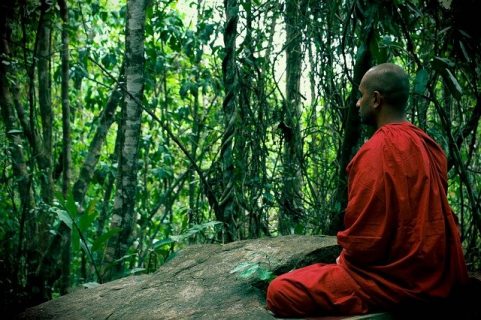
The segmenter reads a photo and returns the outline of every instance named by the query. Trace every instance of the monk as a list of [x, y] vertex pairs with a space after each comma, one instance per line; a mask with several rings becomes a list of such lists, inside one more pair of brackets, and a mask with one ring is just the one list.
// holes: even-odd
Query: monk
[[371, 68], [363, 77], [359, 87], [361, 95], [356, 104], [362, 123], [377, 126], [377, 131], [361, 148], [347, 167], [348, 179], [348, 202], [345, 212], [345, 230], [337, 234], [338, 244], [343, 248], [335, 264], [316, 264], [281, 275], [272, 281], [267, 290], [267, 307], [278, 317], [302, 317], [318, 315], [353, 315], [430, 301], [449, 296], [455, 286], [465, 284], [468, 278], [456, 219], [447, 201], [447, 161], [442, 149], [428, 135], [404, 119], [409, 90], [409, 79], [405, 71], [397, 65], [385, 63]]

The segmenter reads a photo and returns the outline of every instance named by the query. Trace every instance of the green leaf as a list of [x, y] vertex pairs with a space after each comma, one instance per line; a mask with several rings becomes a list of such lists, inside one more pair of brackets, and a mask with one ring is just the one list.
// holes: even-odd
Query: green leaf
[[65, 203], [65, 208], [69, 214], [74, 220], [77, 219], [78, 215], [77, 205], [76, 204], [73, 197], [73, 193], [71, 192], [69, 192]]
[[220, 221], [212, 221], [199, 225], [204, 229], [210, 227], [214, 227], [218, 225], [220, 225], [223, 223]]
[[89, 251], [87, 247], [87, 243], [83, 242], [85, 241], [80, 241], [80, 245], [84, 252], [87, 253], [89, 252], [87, 251]]
[[199, 30], [199, 36], [200, 40], [204, 43], [207, 43], [210, 39], [211, 36], [215, 29], [215, 25], [214, 24], [206, 23], [207, 24], [203, 24], [203, 28]]
[[71, 242], [72, 246], [72, 250], [74, 253], [79, 251], [80, 249], [80, 236], [79, 234], [75, 229], [72, 233], [72, 237]]
[[442, 71], [445, 69], [454, 67], [456, 65], [450, 59], [438, 57], [435, 57], [433, 61], [433, 67], [438, 70]]
[[462, 41], [459, 41], [460, 48], [466, 61], [471, 62], [471, 59]]
[[65, 200], [61, 192], [55, 192], [55, 195], [56, 199], [60, 205], [61, 208], [65, 208]]
[[424, 68], [420, 68], [417, 73], [414, 84], [414, 92], [418, 94], [423, 95], [426, 89], [429, 78], [429, 74]]
[[255, 274], [256, 274], [259, 268], [259, 266], [258, 264], [254, 264], [239, 273], [240, 277], [245, 278], [249, 278]]
[[273, 273], [269, 270], [264, 268], [259, 268], [258, 271], [258, 278], [263, 281], [270, 281], [275, 277]]
[[156, 241], [153, 245], [153, 250], [158, 249], [165, 245], [169, 245], [176, 242], [174, 239], [170, 238], [167, 238], [162, 240]]
[[[165, 167], [159, 167], [161, 168], [156, 168], [152, 169], [152, 174], [158, 178], [160, 179], [171, 178], [173, 177], [173, 172], [171, 168]], [[165, 159], [165, 156], [164, 157]]]
[[304, 234], [305, 230], [305, 226], [301, 224], [296, 224], [294, 228], [294, 234], [300, 234], [298, 235]]
[[81, 215], [78, 221], [78, 227], [80, 231], [82, 233], [88, 230], [88, 229], [92, 224], [93, 222], [97, 217], [98, 212], [94, 210], [95, 206], [95, 201], [90, 201], [89, 206], [82, 216]]
[[186, 237], [185, 234], [180, 234], [182, 235], [174, 235], [170, 236], [170, 238], [172, 241], [173, 242], [179, 242], [183, 241]]
[[447, 70], [446, 68], [446, 75], [444, 78], [446, 82], [447, 80], [448, 87], [453, 96], [458, 99], [461, 97], [463, 92], [461, 87], [459, 83], [455, 77], [448, 68]]
[[66, 224], [71, 230], [73, 222], [69, 214], [66, 212], [62, 210], [58, 210], [57, 213], [58, 216], [60, 220]]
[[[214, 227], [218, 225], [223, 223], [222, 222], [216, 221], [211, 221], [206, 223], [193, 225], [193, 226], [181, 234], [179, 235], [174, 235], [170, 236], [171, 239], [177, 242], [179, 242], [205, 230], [211, 228], [216, 228]], [[185, 214], [184, 224], [187, 225], [187, 217]]]
[[242, 262], [229, 272], [232, 273], [239, 273], [239, 277], [247, 279], [248, 278], [255, 277], [255, 279], [262, 281], [270, 281], [275, 277], [273, 273], [268, 269], [262, 266], [257, 262]]
[[120, 232], [120, 228], [115, 228], [113, 229], [112, 229], [98, 237], [92, 244], [91, 250], [93, 251], [97, 251], [102, 248], [103, 248], [103, 245], [112, 237]]

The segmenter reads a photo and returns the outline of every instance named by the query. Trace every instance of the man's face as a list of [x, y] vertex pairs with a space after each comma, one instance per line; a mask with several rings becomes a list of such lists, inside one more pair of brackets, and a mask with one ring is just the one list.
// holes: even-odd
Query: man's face
[[364, 124], [376, 126], [376, 119], [375, 108], [373, 107], [374, 99], [373, 93], [365, 88], [365, 79], [363, 78], [359, 87], [359, 89], [361, 96], [357, 101], [356, 105], [359, 109], [359, 113], [361, 121]]

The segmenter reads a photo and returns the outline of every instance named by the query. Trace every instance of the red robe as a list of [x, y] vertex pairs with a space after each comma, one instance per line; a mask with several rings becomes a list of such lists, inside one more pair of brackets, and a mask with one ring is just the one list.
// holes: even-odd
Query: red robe
[[455, 217], [447, 201], [447, 161], [442, 149], [425, 133], [408, 122], [382, 126], [361, 148], [347, 167], [349, 179], [348, 192], [348, 203], [345, 213], [345, 230], [337, 234], [339, 244], [343, 249], [336, 265], [319, 264], [299, 269], [276, 278], [268, 288], [267, 303], [270, 310], [281, 316], [303, 316], [326, 313], [343, 314], [358, 314], [380, 309], [387, 309], [400, 304], [445, 297], [449, 295], [454, 286], [466, 283], [468, 278]]

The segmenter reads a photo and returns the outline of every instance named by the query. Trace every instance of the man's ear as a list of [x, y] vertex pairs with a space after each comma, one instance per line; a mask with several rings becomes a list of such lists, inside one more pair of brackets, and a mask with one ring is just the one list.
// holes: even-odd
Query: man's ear
[[373, 104], [374, 108], [377, 108], [382, 104], [383, 96], [379, 91], [375, 90], [373, 93], [374, 102]]

